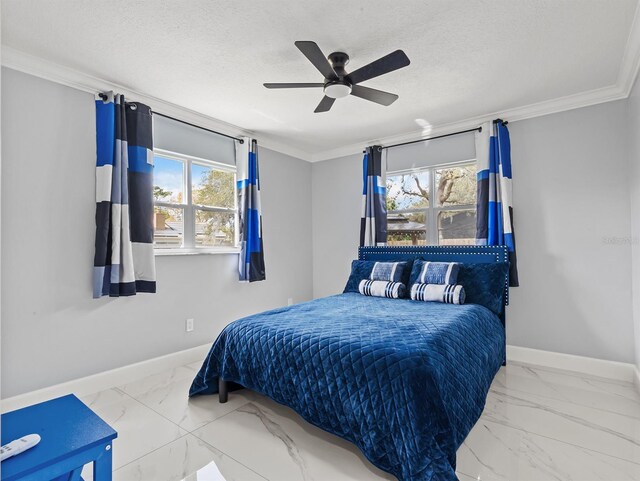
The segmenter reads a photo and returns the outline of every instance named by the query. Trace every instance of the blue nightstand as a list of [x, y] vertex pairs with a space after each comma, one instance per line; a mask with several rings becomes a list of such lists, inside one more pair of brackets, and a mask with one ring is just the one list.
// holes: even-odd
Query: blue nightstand
[[1, 463], [1, 481], [45, 481], [54, 480], [75, 481], [81, 479], [80, 475], [83, 465], [94, 462], [94, 481], [110, 481], [112, 477], [112, 442], [117, 436], [116, 432], [90, 409], [72, 394], [1, 415], [1, 441], [2, 445], [29, 434], [39, 434], [42, 438], [38, 445]]

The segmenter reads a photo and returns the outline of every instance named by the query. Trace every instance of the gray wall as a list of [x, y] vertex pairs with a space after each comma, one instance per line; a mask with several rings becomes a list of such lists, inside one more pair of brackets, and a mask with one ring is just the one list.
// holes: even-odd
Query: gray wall
[[[157, 257], [158, 294], [119, 299], [90, 299], [94, 228], [95, 127], [92, 95], [3, 68], [2, 97], [2, 321], [2, 394], [9, 396], [210, 342], [225, 324], [238, 317], [284, 304], [290, 296], [296, 302], [340, 292], [348, 276], [350, 259], [356, 258], [361, 199], [361, 154], [312, 164], [261, 148], [267, 282], [252, 284], [237, 283], [237, 254]], [[633, 258], [635, 292], [640, 281], [640, 142], [633, 135], [640, 127], [640, 94], [636, 88], [629, 102], [615, 102], [510, 124], [513, 148], [515, 208], [521, 287], [512, 290], [512, 303], [507, 314], [509, 344], [627, 362], [634, 360], [631, 282]], [[466, 159], [473, 155], [471, 134], [399, 149], [388, 156], [393, 169]], [[210, 158], [215, 151], [219, 161], [229, 158], [229, 143], [216, 138], [196, 138], [194, 132], [165, 122], [156, 129], [158, 146]], [[186, 334], [183, 323], [188, 316], [196, 318], [196, 331]], [[630, 167], [627, 161], [627, 117], [630, 122]], [[640, 313], [640, 295], [635, 295], [633, 306]], [[640, 314], [635, 323], [640, 334]]]
[[[260, 156], [267, 281], [241, 285], [237, 280], [237, 254], [156, 257], [158, 294], [116, 299], [92, 300], [91, 275], [93, 260], [95, 197], [95, 121], [92, 95], [11, 70], [2, 69], [2, 276], [2, 396], [6, 397], [210, 342], [229, 321], [258, 311], [285, 305], [289, 296], [297, 303], [312, 297], [311, 262], [311, 164], [262, 148]], [[195, 318], [195, 332], [186, 333], [183, 326], [187, 317]]]
[[[634, 357], [633, 325], [631, 310], [631, 247], [626, 240], [630, 232], [630, 213], [627, 168], [625, 119], [626, 103], [619, 101], [509, 124], [513, 152], [515, 224], [521, 287], [511, 290], [511, 303], [507, 316], [508, 343], [520, 346], [631, 363]], [[350, 260], [356, 259], [361, 199], [361, 154], [313, 164], [314, 298], [341, 292], [348, 276]], [[471, 135], [465, 135], [431, 142], [431, 146], [404, 147], [403, 159], [394, 159], [396, 166], [433, 164], [431, 151], [447, 160], [467, 160]]]
[[521, 287], [512, 290], [512, 306], [509, 313], [508, 342], [516, 345], [624, 362], [633, 362], [634, 344], [631, 301], [630, 245], [624, 241], [630, 234], [629, 188], [627, 167], [625, 101], [619, 101], [523, 121], [510, 124], [514, 165], [514, 198], [516, 238], [518, 243]]
[[635, 333], [635, 357], [636, 365], [640, 370], [640, 81], [636, 80], [627, 104], [628, 110], [627, 114], [628, 120], [629, 173], [628, 177], [630, 186], [631, 206], [631, 233], [629, 240], [632, 252], [632, 263], [631, 261], [633, 296], [633, 313]]

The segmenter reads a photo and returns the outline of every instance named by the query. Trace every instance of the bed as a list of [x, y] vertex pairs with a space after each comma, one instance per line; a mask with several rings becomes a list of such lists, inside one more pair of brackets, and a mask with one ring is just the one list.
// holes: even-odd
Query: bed
[[[505, 306], [508, 301], [508, 280], [505, 276], [501, 309], [497, 313], [477, 304], [458, 305], [364, 296], [350, 292], [252, 315], [229, 324], [214, 343], [190, 389], [190, 396], [218, 393], [222, 402], [226, 402], [229, 389], [244, 387], [262, 394], [293, 409], [312, 424], [354, 443], [374, 465], [404, 481], [456, 481], [455, 468], [456, 452], [482, 412], [491, 382], [505, 359]], [[359, 259], [377, 261], [420, 259], [478, 264], [507, 262], [507, 251], [505, 247], [466, 246], [458, 247], [364, 247], [359, 249]]]

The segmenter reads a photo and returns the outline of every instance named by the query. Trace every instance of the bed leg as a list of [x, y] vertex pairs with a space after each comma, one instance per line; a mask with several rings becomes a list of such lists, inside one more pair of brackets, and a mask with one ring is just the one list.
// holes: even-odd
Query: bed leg
[[219, 389], [219, 402], [222, 403], [226, 403], [228, 399], [228, 389], [227, 382], [221, 377], [219, 377], [218, 387]]

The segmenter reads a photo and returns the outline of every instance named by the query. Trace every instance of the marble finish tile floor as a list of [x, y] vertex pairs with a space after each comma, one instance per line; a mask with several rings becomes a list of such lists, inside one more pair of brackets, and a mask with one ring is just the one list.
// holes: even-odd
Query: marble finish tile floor
[[[188, 388], [201, 364], [195, 363], [84, 397], [83, 401], [114, 427], [120, 435], [114, 444], [114, 481], [265, 481], [339, 481], [392, 480], [396, 479], [371, 465], [354, 445], [310, 425], [291, 410], [253, 392], [243, 391], [230, 393], [228, 404], [220, 405], [216, 395], [187, 399]], [[494, 381], [482, 416], [458, 452], [457, 468], [460, 481], [607, 481], [640, 480], [640, 396], [632, 384], [546, 368], [511, 363], [499, 372]], [[82, 476], [88, 481], [92, 478], [90, 470], [85, 468]]]

